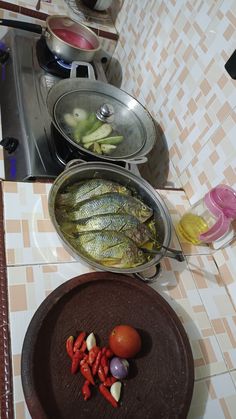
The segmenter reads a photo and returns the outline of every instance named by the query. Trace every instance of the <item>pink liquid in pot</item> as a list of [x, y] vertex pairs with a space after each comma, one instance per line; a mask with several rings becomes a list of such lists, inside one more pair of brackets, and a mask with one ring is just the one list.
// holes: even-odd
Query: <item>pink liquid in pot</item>
[[60, 29], [55, 29], [53, 30], [54, 34], [60, 38], [62, 40], [68, 43], [73, 46], [83, 49], [88, 49], [86, 50], [94, 49], [94, 47], [91, 42], [90, 42], [85, 38], [81, 35], [71, 31], [67, 29], [62, 29], [58, 28]]

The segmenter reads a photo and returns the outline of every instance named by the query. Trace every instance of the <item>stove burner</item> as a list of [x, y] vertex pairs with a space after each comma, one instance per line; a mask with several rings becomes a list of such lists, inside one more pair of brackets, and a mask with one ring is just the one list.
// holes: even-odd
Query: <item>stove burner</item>
[[63, 60], [60, 59], [56, 61], [58, 65], [66, 69], [71, 70], [72, 63], [71, 65], [71, 63], [67, 63]]
[[68, 78], [70, 75], [70, 70], [71, 69], [66, 66], [62, 66], [58, 61], [62, 61], [63, 60], [58, 60], [58, 57], [55, 57], [52, 53], [47, 46], [46, 41], [42, 36], [36, 43], [36, 52], [38, 60], [40, 67], [44, 69], [47, 72], [55, 76], [62, 78]]

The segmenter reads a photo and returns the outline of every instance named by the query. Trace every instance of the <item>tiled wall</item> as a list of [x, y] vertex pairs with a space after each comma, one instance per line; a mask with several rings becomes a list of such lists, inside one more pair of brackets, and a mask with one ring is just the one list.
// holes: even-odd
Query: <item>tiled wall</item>
[[126, 0], [116, 20], [116, 26], [120, 35], [120, 39], [114, 56], [122, 65], [122, 88], [131, 93], [145, 105], [163, 129], [169, 148], [170, 159], [176, 172], [176, 183], [179, 178], [192, 203], [212, 186], [220, 182], [225, 182], [236, 187], [236, 144], [234, 140], [236, 133], [236, 81], [230, 78], [223, 66], [236, 47], [236, 0], [170, 0], [166, 1], [156, 0], [137, 0], [133, 2]]
[[[196, 202], [211, 187], [219, 183], [225, 183], [236, 188], [236, 80], [231, 79], [224, 67], [227, 60], [236, 48], [236, 0], [137, 0], [133, 2], [125, 0], [116, 20], [116, 27], [121, 37], [114, 55], [114, 63], [111, 67], [110, 80], [132, 94], [148, 109], [163, 131], [169, 149], [169, 169], [168, 180], [176, 187], [183, 187], [191, 203]], [[236, 259], [236, 244], [214, 254], [224, 280], [229, 287], [236, 302], [236, 270], [232, 261]], [[163, 164], [162, 158], [156, 155], [156, 163]], [[116, 62], [122, 63], [121, 68]]]

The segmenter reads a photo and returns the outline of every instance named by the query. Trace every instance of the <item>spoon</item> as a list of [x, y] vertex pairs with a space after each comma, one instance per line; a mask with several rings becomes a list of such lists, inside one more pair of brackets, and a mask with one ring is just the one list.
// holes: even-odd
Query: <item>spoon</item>
[[[176, 260], [180, 262], [184, 261], [184, 256], [182, 251], [180, 250], [173, 249], [165, 246], [164, 245], [160, 245], [160, 247], [165, 249], [166, 250], [166, 254], [165, 252], [164, 256], [169, 257]], [[159, 250], [151, 250], [143, 248], [142, 247], [142, 251], [145, 253], [152, 254], [161, 254], [161, 251]]]

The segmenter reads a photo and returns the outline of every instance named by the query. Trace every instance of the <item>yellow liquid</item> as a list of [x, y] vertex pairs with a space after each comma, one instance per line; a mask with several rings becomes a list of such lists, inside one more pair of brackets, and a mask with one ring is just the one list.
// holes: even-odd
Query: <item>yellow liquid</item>
[[194, 244], [199, 244], [202, 242], [199, 238], [200, 235], [205, 232], [209, 229], [209, 227], [204, 219], [200, 216], [190, 213], [186, 213], [181, 219], [177, 226], [177, 232], [179, 236], [183, 241]]

